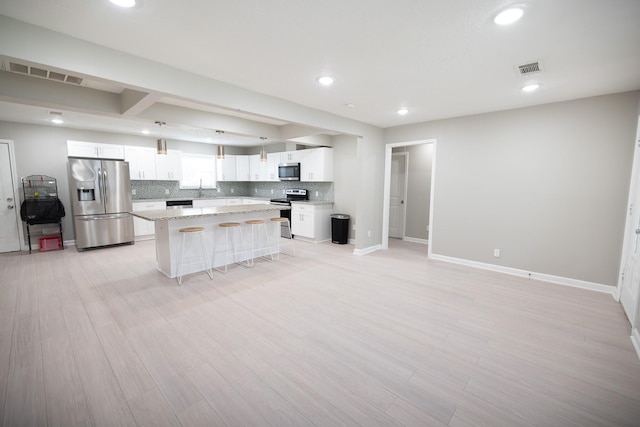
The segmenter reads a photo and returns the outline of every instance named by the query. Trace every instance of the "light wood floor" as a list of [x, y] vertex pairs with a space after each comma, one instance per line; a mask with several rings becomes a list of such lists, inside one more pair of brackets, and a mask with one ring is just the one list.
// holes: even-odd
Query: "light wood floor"
[[17, 253], [0, 255], [0, 418], [5, 426], [179, 426], [512, 426], [640, 426], [640, 363], [629, 340], [629, 326], [620, 307], [611, 296], [427, 260], [425, 246], [393, 241], [390, 249], [365, 256], [352, 256], [352, 245], [298, 243], [298, 256], [273, 263], [258, 260], [253, 270], [234, 265], [227, 275], [216, 273], [212, 282], [205, 273], [187, 276], [181, 287], [155, 270], [154, 242], [79, 253], [74, 249], [31, 254]]

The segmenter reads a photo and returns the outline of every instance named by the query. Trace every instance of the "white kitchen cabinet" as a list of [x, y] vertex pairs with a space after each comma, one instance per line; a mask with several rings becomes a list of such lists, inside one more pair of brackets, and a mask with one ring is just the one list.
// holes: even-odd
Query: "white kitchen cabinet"
[[331, 239], [330, 220], [330, 216], [332, 208], [332, 204], [325, 204], [315, 205], [302, 202], [298, 203], [292, 202], [291, 219], [292, 234], [297, 238], [318, 242], [326, 241]]
[[98, 158], [124, 160], [125, 158], [124, 147], [121, 145], [105, 144], [90, 142], [67, 140], [67, 147], [68, 157]]
[[250, 162], [249, 156], [245, 155], [236, 155], [236, 177], [235, 181], [251, 181]]
[[280, 153], [267, 153], [267, 162], [260, 162], [260, 155], [253, 155], [249, 156], [250, 165], [251, 181], [267, 182], [270, 181], [279, 181], [277, 171], [277, 166], [280, 161]]
[[325, 147], [318, 148], [301, 150], [302, 155], [301, 164], [301, 181], [312, 182], [324, 182], [333, 181], [333, 149]]
[[200, 208], [220, 206], [226, 206], [227, 204], [227, 199], [223, 198], [218, 198], [220, 199], [205, 199], [193, 200], [193, 207], [196, 208]]
[[278, 166], [280, 162], [281, 158], [281, 153], [267, 153], [267, 169], [266, 174], [263, 181], [275, 182], [279, 182], [278, 170]]
[[217, 181], [237, 181], [236, 166], [236, 155], [225, 155], [224, 159], [216, 159], [216, 169]]
[[295, 151], [291, 151], [281, 152], [280, 155], [280, 163], [300, 163], [302, 159], [302, 151], [304, 150], [297, 150]]
[[156, 172], [156, 149], [150, 147], [124, 146], [125, 156], [125, 160], [129, 162], [130, 180], [153, 180], [157, 179]]
[[267, 164], [260, 162], [260, 155], [248, 155], [249, 161], [250, 177], [250, 181], [264, 181], [266, 177]]
[[166, 155], [156, 153], [155, 158], [156, 176], [158, 180], [167, 180], [178, 181], [182, 180], [182, 155], [181, 151], [168, 149]]
[[[155, 233], [155, 223], [152, 221], [148, 221], [137, 217], [133, 217], [134, 225], [134, 234], [136, 238], [141, 237], [143, 238], [139, 240], [144, 240], [144, 238], [152, 238]], [[166, 203], [163, 201], [159, 202], [132, 202], [132, 211], [136, 212], [158, 210], [162, 210], [166, 209]]]

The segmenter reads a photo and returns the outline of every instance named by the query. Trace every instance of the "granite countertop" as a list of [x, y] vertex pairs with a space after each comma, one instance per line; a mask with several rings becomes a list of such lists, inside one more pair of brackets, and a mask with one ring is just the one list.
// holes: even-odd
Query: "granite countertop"
[[253, 204], [251, 205], [245, 205], [223, 206], [200, 208], [185, 208], [134, 212], [130, 212], [131, 215], [140, 218], [150, 221], [175, 220], [190, 218], [230, 215], [238, 214], [286, 210], [291, 208], [287, 206], [282, 206], [262, 204]]

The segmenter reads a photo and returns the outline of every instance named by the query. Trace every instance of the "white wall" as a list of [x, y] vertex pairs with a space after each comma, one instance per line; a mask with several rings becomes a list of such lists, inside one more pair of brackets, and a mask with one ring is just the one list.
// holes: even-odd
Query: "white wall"
[[349, 238], [354, 240], [355, 234], [353, 227], [355, 221], [356, 207], [356, 199], [357, 189], [355, 183], [358, 179], [358, 170], [355, 166], [355, 162], [357, 157], [357, 137], [344, 135], [332, 137], [332, 145], [334, 152], [334, 200], [333, 213], [350, 214], [350, 223]]
[[[612, 286], [616, 284], [620, 257], [640, 92], [623, 93], [533, 107], [390, 128], [384, 132], [387, 143], [435, 138], [438, 142], [435, 197], [433, 211], [432, 249], [435, 254]], [[501, 249], [502, 257], [493, 258], [494, 248]]]

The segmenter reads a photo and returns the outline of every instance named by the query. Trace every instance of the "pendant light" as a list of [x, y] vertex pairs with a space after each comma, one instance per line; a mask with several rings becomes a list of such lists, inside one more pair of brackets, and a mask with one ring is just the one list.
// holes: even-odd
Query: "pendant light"
[[[217, 159], [223, 159], [225, 158], [224, 147], [223, 145], [219, 144], [217, 147]], [[218, 130], [215, 132], [219, 135], [224, 134], [224, 131]]]
[[[166, 139], [158, 139], [157, 142], [157, 154], [160, 155], [167, 155], [167, 143]], [[155, 121], [155, 125], [156, 124], [160, 127], [161, 127], [166, 124], [165, 122], [161, 121]]]
[[267, 160], [267, 155], [264, 146], [264, 141], [268, 138], [264, 137], [260, 137], [260, 138], [262, 141], [263, 142], [261, 151], [260, 152], [260, 162], [263, 163], [267, 163], [268, 159]]

